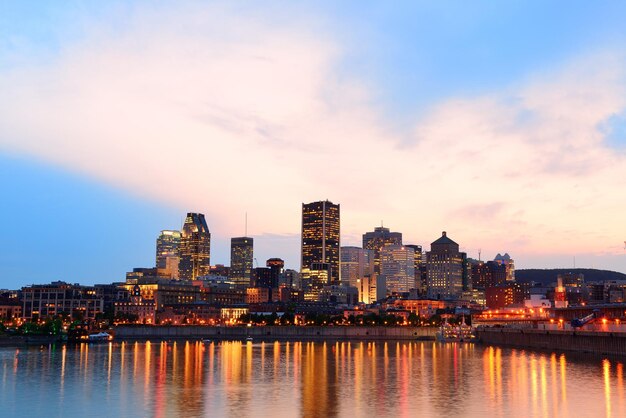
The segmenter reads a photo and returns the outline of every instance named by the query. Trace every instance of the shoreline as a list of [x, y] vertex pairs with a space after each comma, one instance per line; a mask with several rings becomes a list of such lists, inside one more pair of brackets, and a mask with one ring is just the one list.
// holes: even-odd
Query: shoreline
[[485, 345], [522, 349], [557, 352], [564, 352], [625, 358], [626, 354], [626, 333], [616, 332], [602, 332], [580, 331], [496, 328], [483, 328], [476, 331], [478, 343]]
[[253, 327], [239, 326], [226, 327], [210, 326], [130, 326], [122, 325], [114, 328], [115, 340], [190, 340], [197, 339], [233, 340], [251, 338], [261, 340], [309, 340], [313, 341], [332, 340], [434, 340], [438, 328], [434, 327], [380, 326], [257, 326]]

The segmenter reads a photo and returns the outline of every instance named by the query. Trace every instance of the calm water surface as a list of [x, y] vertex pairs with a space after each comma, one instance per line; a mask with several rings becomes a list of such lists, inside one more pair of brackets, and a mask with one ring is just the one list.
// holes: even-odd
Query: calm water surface
[[225, 342], [206, 344], [200, 342], [116, 343], [100, 345], [58, 346], [14, 349], [0, 348], [0, 417], [83, 417], [87, 416], [134, 417], [376, 417], [589, 417], [626, 418], [626, 393], [623, 361], [479, 346], [422, 342], [389, 342], [385, 343], [349, 342], [254, 342]]

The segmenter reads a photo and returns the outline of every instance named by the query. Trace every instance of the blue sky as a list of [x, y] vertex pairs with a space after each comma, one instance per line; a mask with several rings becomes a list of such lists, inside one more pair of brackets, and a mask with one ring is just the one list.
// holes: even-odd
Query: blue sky
[[[300, 202], [327, 198], [342, 204], [343, 244], [359, 244], [361, 234], [381, 222], [405, 233], [406, 241], [427, 246], [444, 228], [471, 254], [481, 247], [484, 254], [509, 251], [520, 267], [568, 267], [574, 255], [578, 265], [626, 271], [622, 209], [625, 202], [613, 193], [624, 186], [624, 58], [626, 5], [622, 2], [320, 2], [281, 3], [145, 2], [5, 2], [0, 4], [0, 120], [0, 180], [4, 197], [0, 209], [0, 288], [59, 279], [89, 283], [122, 280], [125, 271], [153, 263], [154, 241], [160, 229], [175, 228], [188, 210], [205, 212], [214, 235], [213, 262], [228, 264], [228, 237], [241, 234], [241, 218], [248, 211], [259, 261], [274, 256], [285, 258], [289, 267], [298, 268]], [[324, 170], [305, 169], [325, 163]]]

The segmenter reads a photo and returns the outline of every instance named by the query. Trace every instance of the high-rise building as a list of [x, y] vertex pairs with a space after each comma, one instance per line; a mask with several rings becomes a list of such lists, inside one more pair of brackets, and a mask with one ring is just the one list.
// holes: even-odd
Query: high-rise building
[[238, 288], [246, 288], [250, 286], [253, 264], [253, 238], [249, 237], [236, 237], [231, 239], [231, 246], [229, 278], [236, 284]]
[[381, 274], [385, 277], [387, 290], [390, 293], [398, 293], [409, 292], [409, 290], [415, 288], [415, 253], [413, 248], [407, 246], [397, 245], [385, 245], [381, 250], [380, 254], [381, 264]]
[[340, 265], [341, 275], [341, 280], [342, 284], [350, 286], [357, 286], [357, 283], [365, 277], [373, 275], [374, 265], [374, 260], [373, 251], [353, 246], [345, 246], [341, 248], [341, 261]]
[[176, 279], [179, 277], [178, 271], [180, 258], [179, 255], [179, 250], [181, 238], [181, 232], [176, 230], [162, 230], [156, 242], [156, 266], [158, 276], [167, 278]]
[[188, 213], [183, 226], [181, 235], [180, 250], [179, 275], [180, 279], [192, 280], [199, 276], [209, 275], [210, 269], [210, 240], [211, 236], [204, 215], [200, 213]]
[[423, 259], [424, 255], [421, 245], [408, 244], [404, 246], [414, 249], [414, 264], [415, 284], [415, 288], [421, 292], [425, 289], [425, 285], [422, 282], [421, 276], [422, 274]]
[[340, 272], [339, 268], [340, 260], [340, 204], [336, 205], [327, 200], [306, 204], [302, 203], [302, 233], [301, 256], [301, 270], [303, 273], [306, 269], [310, 269], [313, 263], [328, 263], [330, 284], [339, 284], [340, 280]]
[[311, 263], [310, 267], [303, 268], [301, 274], [302, 286], [304, 293], [304, 299], [307, 301], [320, 301], [322, 289], [330, 284], [330, 276], [331, 268], [328, 263]]
[[363, 235], [363, 248], [371, 250], [374, 252], [374, 271], [377, 275], [381, 273], [380, 250], [386, 245], [402, 245], [402, 233], [396, 232], [390, 232], [389, 228], [386, 228], [382, 227], [376, 227], [373, 232], [368, 232]]
[[427, 293], [429, 298], [438, 299], [457, 299], [462, 295], [463, 289], [463, 279], [465, 254], [459, 251], [459, 245], [448, 237], [445, 231], [439, 239], [431, 243], [431, 251], [427, 253], [427, 268], [428, 286]]

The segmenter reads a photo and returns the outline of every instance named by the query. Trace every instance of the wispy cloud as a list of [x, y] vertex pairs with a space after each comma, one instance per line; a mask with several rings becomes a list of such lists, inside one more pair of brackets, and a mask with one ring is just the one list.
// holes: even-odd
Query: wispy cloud
[[432, 105], [428, 113], [416, 116], [413, 131], [397, 133], [375, 103], [375, 91], [359, 78], [358, 69], [350, 76], [337, 72], [343, 46], [311, 15], [291, 16], [291, 22], [272, 20], [271, 13], [254, 16], [229, 9], [187, 7], [174, 11], [154, 10], [135, 13], [122, 29], [94, 21], [84, 39], [66, 46], [52, 62], [22, 65], [0, 72], [0, 148], [6, 152], [30, 155], [150, 198], [207, 213], [213, 231], [224, 236], [237, 235], [241, 221], [232, 214], [252, 210], [256, 220], [251, 234], [289, 234], [299, 230], [299, 202], [326, 198], [342, 203], [343, 231], [354, 241], [383, 218], [393, 229], [404, 231], [407, 241], [428, 244], [444, 229], [465, 247], [505, 251], [530, 257], [538, 252], [569, 253], [586, 246], [593, 249], [607, 248], [607, 240], [624, 241], [615, 226], [624, 223], [626, 159], [606, 143], [606, 122], [626, 109], [624, 55], [588, 54], [549, 72], [539, 72], [504, 91], [488, 92], [481, 96], [451, 98]]

